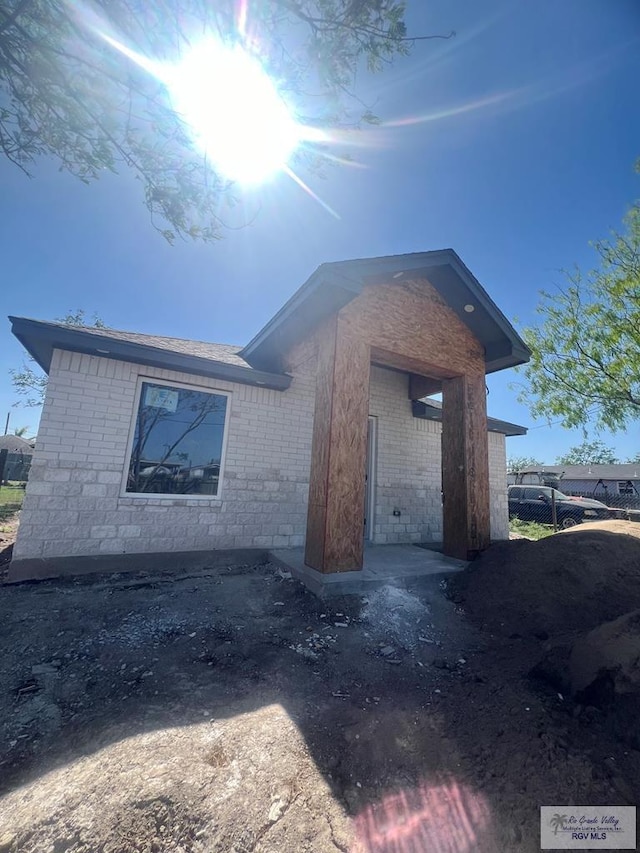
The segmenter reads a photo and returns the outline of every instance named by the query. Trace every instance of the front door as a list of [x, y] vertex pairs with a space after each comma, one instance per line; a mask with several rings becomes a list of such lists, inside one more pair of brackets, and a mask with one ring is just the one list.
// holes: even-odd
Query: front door
[[373, 416], [369, 416], [368, 420], [367, 441], [367, 453], [365, 475], [365, 502], [364, 535], [365, 540], [371, 541], [373, 537], [373, 529], [375, 506], [375, 484], [377, 419]]

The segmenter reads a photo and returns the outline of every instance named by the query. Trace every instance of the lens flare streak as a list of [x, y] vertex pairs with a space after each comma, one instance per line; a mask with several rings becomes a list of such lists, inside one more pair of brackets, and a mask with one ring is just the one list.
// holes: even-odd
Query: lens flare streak
[[296, 184], [322, 207], [326, 211], [335, 218], [339, 220], [341, 219], [340, 215], [329, 205], [325, 202], [298, 176], [293, 172], [289, 166], [285, 166], [283, 170]]
[[369, 806], [355, 818], [356, 842], [353, 853], [412, 853], [417, 850], [432, 853], [476, 853], [498, 849], [492, 826], [490, 810], [486, 798], [453, 780], [437, 784], [422, 783], [418, 787], [387, 796], [380, 802]]

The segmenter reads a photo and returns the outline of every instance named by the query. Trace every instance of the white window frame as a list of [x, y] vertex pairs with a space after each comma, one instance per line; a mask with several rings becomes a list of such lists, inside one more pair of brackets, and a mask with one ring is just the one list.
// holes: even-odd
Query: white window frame
[[[624, 481], [617, 481], [617, 491], [618, 495], [625, 496], [631, 496], [635, 494], [632, 482], [629, 479]], [[621, 492], [621, 485], [625, 490]], [[630, 491], [628, 490], [630, 486]]]
[[[120, 492], [120, 498], [136, 498], [157, 501], [173, 502], [187, 500], [196, 500], [206, 502], [221, 502], [224, 485], [224, 474], [225, 470], [229, 424], [232, 396], [231, 392], [205, 386], [156, 378], [151, 376], [138, 375], [132, 417], [130, 427]], [[139, 410], [140, 400], [144, 383], [150, 383], [169, 387], [219, 395], [227, 398], [221, 451], [220, 470], [218, 480], [218, 491], [216, 495], [193, 494], [167, 494], [131, 492], [126, 489], [131, 461], [131, 456]]]

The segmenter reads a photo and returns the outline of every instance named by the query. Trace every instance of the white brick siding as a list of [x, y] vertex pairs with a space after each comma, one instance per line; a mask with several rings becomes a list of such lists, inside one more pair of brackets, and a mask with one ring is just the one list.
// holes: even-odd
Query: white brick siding
[[[14, 558], [48, 557], [248, 547], [296, 547], [304, 543], [315, 389], [315, 373], [313, 360], [298, 367], [289, 391], [281, 392], [63, 351], [55, 351], [21, 522]], [[134, 414], [136, 389], [139, 376], [230, 393], [230, 415], [221, 498], [138, 496], [122, 495], [123, 472], [127, 463], [127, 444]]]
[[[372, 366], [370, 384], [370, 415], [377, 417], [377, 470], [375, 480], [375, 513], [373, 519], [373, 542], [378, 544], [429, 541], [440, 541], [442, 536], [441, 473], [441, 424], [413, 418], [408, 392], [408, 375]], [[402, 513], [399, 517], [393, 515], [394, 508]]]
[[[375, 487], [375, 514], [373, 520], [373, 542], [380, 544], [442, 540], [441, 457], [442, 425], [437, 422], [414, 418], [408, 396], [408, 375], [373, 366], [371, 370], [370, 391], [370, 414], [377, 418], [377, 471]], [[508, 506], [507, 502], [505, 440], [502, 434], [488, 433], [489, 452], [491, 517], [491, 535], [493, 539], [508, 538]], [[393, 516], [394, 509], [400, 510], [400, 516]]]
[[488, 436], [490, 487], [490, 506], [491, 536], [493, 540], [509, 539], [508, 499], [506, 460], [506, 444], [505, 437], [502, 433], [489, 432]]
[[[315, 348], [310, 340], [293, 353], [288, 368], [294, 379], [289, 390], [282, 392], [216, 380], [97, 357], [55, 350], [49, 382], [14, 555], [14, 559], [251, 547], [278, 548], [302, 546], [305, 537], [315, 389]], [[122, 494], [123, 473], [127, 464], [127, 444], [134, 414], [137, 383], [140, 376], [229, 393], [230, 412], [222, 489], [220, 498], [137, 496]], [[373, 538], [378, 544], [442, 539], [440, 450], [441, 424], [413, 418], [404, 374], [372, 367], [370, 412], [377, 417], [377, 462]], [[504, 436], [489, 434], [492, 536], [499, 539], [508, 533]]]

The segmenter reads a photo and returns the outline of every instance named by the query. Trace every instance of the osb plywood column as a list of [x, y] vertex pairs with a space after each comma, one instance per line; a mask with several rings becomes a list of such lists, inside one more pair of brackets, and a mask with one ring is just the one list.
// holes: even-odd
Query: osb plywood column
[[320, 340], [316, 381], [316, 392], [305, 559], [307, 565], [324, 573], [362, 569], [367, 427], [369, 396], [370, 353], [366, 343], [348, 334], [348, 329], [336, 317]]
[[463, 559], [470, 559], [490, 544], [490, 506], [485, 376], [475, 374], [444, 380], [443, 385], [442, 477], [444, 501], [443, 510], [444, 551], [446, 555]]

